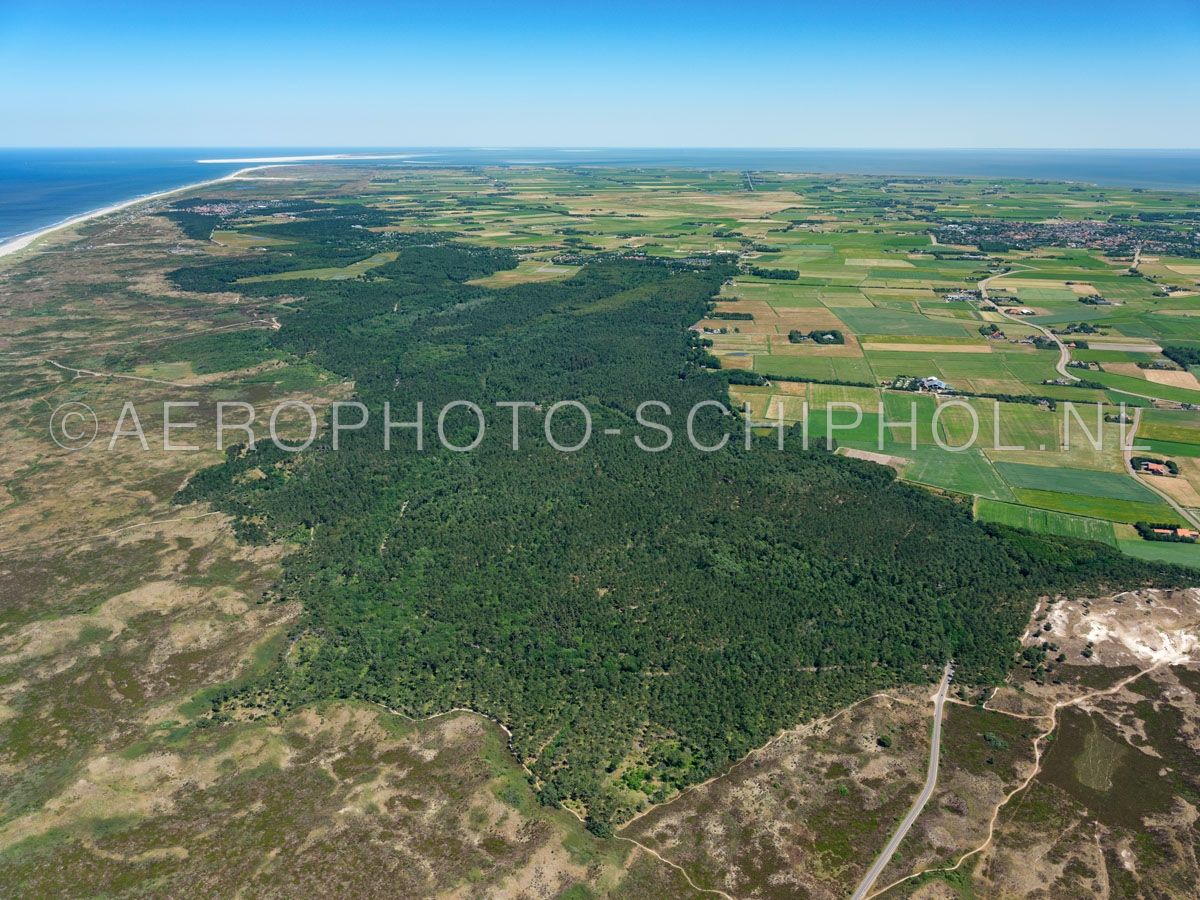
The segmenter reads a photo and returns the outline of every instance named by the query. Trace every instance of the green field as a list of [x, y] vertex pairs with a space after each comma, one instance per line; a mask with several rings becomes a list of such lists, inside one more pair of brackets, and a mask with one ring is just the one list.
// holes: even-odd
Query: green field
[[1157, 496], [1130, 476], [1113, 473], [1061, 467], [1047, 467], [1008, 462], [997, 462], [995, 466], [998, 473], [1013, 487], [1080, 495], [1090, 497], [1153, 503], [1161, 502]]
[[1183, 525], [1187, 524], [1171, 507], [1162, 502], [1156, 503], [1090, 497], [1044, 490], [1017, 489], [1012, 492], [1021, 504], [1036, 508], [1065, 512], [1100, 519], [1130, 524], [1145, 521]]
[[753, 355], [753, 370], [768, 375], [778, 375], [808, 379], [857, 382], [867, 384], [873, 384], [875, 379], [871, 368], [864, 359], [849, 357], [813, 357], [774, 355]]
[[1015, 500], [1013, 493], [981, 451], [947, 452], [921, 445], [915, 452], [905, 448], [896, 448], [895, 453], [913, 460], [903, 471], [906, 480], [959, 493], [970, 494], [997, 500]]
[[855, 307], [843, 307], [838, 309], [838, 316], [857, 334], [936, 336], [963, 337], [966, 333], [964, 326], [955, 322], [935, 319], [912, 312], [910, 304], [903, 304], [901, 309], [871, 309]]
[[1134, 539], [1132, 540], [1120, 540], [1117, 545], [1124, 553], [1138, 558], [1155, 562], [1165, 562], [1200, 569], [1200, 545], [1194, 544], [1159, 542]]
[[1096, 541], [1116, 547], [1118, 542], [1111, 522], [1042, 509], [1035, 509], [1010, 503], [999, 502], [987, 499], [979, 499], [975, 508], [978, 519], [1042, 533], [1047, 533]]
[[373, 269], [395, 260], [397, 252], [382, 252], [342, 267], [326, 267], [296, 270], [267, 275], [247, 277], [238, 281], [239, 284], [251, 284], [264, 282], [307, 279], [326, 280], [339, 280], [356, 278]]
[[1196, 458], [1200, 456], [1200, 444], [1194, 443], [1180, 443], [1142, 438], [1140, 431], [1135, 443], [1139, 446], [1147, 448], [1145, 452], [1150, 454], [1168, 457], [1179, 456]]

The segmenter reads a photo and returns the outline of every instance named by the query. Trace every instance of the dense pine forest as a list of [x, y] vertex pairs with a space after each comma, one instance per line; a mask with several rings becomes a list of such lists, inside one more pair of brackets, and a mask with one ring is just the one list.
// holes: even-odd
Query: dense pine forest
[[[1134, 561], [1102, 545], [977, 525], [966, 505], [898, 483], [888, 468], [792, 445], [781, 452], [766, 438], [746, 450], [737, 421], [710, 409], [697, 419], [705, 444], [735, 435], [720, 452], [699, 452], [682, 438], [683, 415], [700, 400], [727, 401], [727, 381], [688, 332], [734, 269], [716, 258], [673, 262], [600, 256], [567, 280], [495, 289], [467, 282], [517, 263], [510, 251], [482, 249], [429, 233], [371, 233], [381, 214], [366, 207], [345, 206], [246, 230], [290, 241], [286, 249], [180, 269], [171, 276], [181, 289], [304, 298], [269, 339], [270, 351], [294, 354], [354, 380], [374, 424], [294, 455], [269, 446], [231, 448], [226, 463], [198, 474], [176, 499], [208, 501], [234, 515], [244, 540], [296, 542], [275, 595], [303, 600], [304, 616], [270, 675], [215, 700], [216, 722], [237, 705], [275, 711], [326, 698], [361, 698], [417, 716], [464, 705], [504, 721], [547, 802], [576, 801], [599, 833], [684, 785], [704, 778], [784, 728], [895, 683], [933, 680], [950, 656], [968, 681], [1000, 678], [1038, 594], [1178, 580], [1175, 570]], [[472, 452], [447, 451], [435, 439], [437, 410], [461, 398], [487, 411], [487, 438]], [[556, 452], [542, 436], [546, 410], [564, 398], [586, 402], [594, 417], [592, 441], [575, 453]], [[397, 257], [356, 279], [235, 282], [248, 276], [355, 262], [387, 249]], [[676, 440], [660, 453], [637, 449], [633, 434], [658, 447], [663, 436], [636, 423], [636, 409], [645, 399], [668, 403]], [[386, 401], [396, 422], [415, 419], [417, 400], [424, 404], [425, 448], [417, 452], [413, 429], [396, 429], [386, 450], [379, 424]], [[564, 409], [553, 422], [560, 441], [572, 444], [583, 426], [577, 413]], [[455, 414], [446, 420], [455, 444], [471, 442], [475, 417]], [[512, 414], [500, 400], [538, 403], [520, 411], [521, 450], [512, 449]]]

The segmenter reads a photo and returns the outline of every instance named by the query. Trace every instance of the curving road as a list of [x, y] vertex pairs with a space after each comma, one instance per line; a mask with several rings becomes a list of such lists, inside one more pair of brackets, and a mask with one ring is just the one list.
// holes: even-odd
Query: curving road
[[[1056, 368], [1059, 374], [1070, 381], [1077, 381], [1082, 380], [1068, 370], [1067, 364], [1070, 360], [1069, 350], [1061, 339], [1049, 329], [1022, 317], [1018, 317], [1011, 314], [1003, 307], [997, 304], [993, 304], [1001, 315], [1010, 320], [1036, 329], [1058, 346], [1060, 356]], [[990, 282], [1010, 274], [1017, 268], [1031, 268], [1016, 263], [1013, 268], [988, 277], [980, 281], [977, 286], [983, 301], [989, 301], [988, 288]]]
[[1127, 433], [1122, 449], [1124, 464], [1127, 471], [1138, 483], [1143, 485], [1155, 493], [1173, 508], [1175, 512], [1194, 528], [1200, 529], [1200, 520], [1180, 504], [1170, 495], [1155, 485], [1150, 478], [1140, 478], [1132, 463], [1132, 457], [1135, 444], [1135, 437], [1141, 421], [1142, 410], [1139, 406], [1133, 409], [1133, 422]]
[[853, 900], [864, 900], [873, 885], [887, 865], [928, 801], [936, 787], [940, 752], [940, 737], [943, 709], [952, 673], [952, 663], [947, 663], [937, 691], [933, 696], [934, 709], [930, 756], [924, 787], [891, 838], [862, 879], [852, 896]]
[[[996, 304], [996, 310], [1005, 318], [1033, 328], [1054, 342], [1059, 350], [1059, 359], [1056, 365], [1057, 372], [1064, 378], [1070, 381], [1078, 381], [1082, 380], [1070, 371], [1068, 365], [1071, 359], [1069, 349], [1063, 341], [1050, 329], [1025, 318], [1012, 315], [1002, 307]], [[1018, 268], [1030, 269], [1031, 267], [1013, 263], [1013, 268], [990, 276], [980, 281], [977, 286], [982, 300], [989, 300], [987, 289], [990, 282], [1010, 274]], [[1152, 395], [1138, 393], [1108, 386], [1105, 390], [1153, 401], [1160, 399]]]

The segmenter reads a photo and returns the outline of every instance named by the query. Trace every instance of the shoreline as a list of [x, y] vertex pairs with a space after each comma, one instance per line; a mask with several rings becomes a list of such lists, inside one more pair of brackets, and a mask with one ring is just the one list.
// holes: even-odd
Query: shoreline
[[267, 157], [221, 158], [199, 159], [195, 161], [199, 164], [282, 163], [305, 162], [314, 161], [319, 162], [326, 161], [351, 162], [359, 160], [369, 161], [407, 159], [416, 158], [430, 154], [399, 153], [389, 154], [359, 154], [337, 153], [335, 154], [281, 156]]
[[137, 205], [196, 189], [238, 179], [253, 171], [278, 167], [270, 165], [259, 165], [241, 169], [227, 175], [153, 193], [142, 195], [101, 208], [70, 217], [52, 225], [21, 235], [9, 239], [0, 244], [0, 258], [16, 253], [27, 248], [48, 235]]

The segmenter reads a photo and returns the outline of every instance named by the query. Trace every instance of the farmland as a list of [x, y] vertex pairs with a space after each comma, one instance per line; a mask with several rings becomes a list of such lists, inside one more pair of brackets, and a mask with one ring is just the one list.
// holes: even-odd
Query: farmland
[[[705, 319], [699, 324], [724, 368], [750, 370], [763, 378], [751, 411], [759, 419], [807, 420], [812, 438], [832, 437], [845, 449], [884, 453], [901, 460], [901, 477], [930, 488], [1096, 519], [1099, 534], [1139, 516], [1184, 524], [1198, 520], [1190, 468], [1181, 470], [1179, 485], [1134, 476], [1122, 450], [1132, 443], [1143, 453], [1194, 459], [1200, 454], [1200, 433], [1192, 406], [1200, 408], [1200, 381], [1170, 354], [1200, 345], [1200, 283], [1194, 257], [1133, 255], [1141, 239], [1147, 247], [1163, 246], [1169, 231], [1150, 225], [1139, 239], [1137, 208], [1152, 210], [1187, 198], [1102, 188], [1090, 195], [1089, 213], [1100, 225], [1082, 221], [1069, 191], [1061, 186], [993, 185], [932, 179], [844, 179], [836, 184], [812, 184], [799, 176], [763, 175], [763, 190], [795, 190], [796, 206], [770, 215], [739, 218], [743, 271], [722, 289], [720, 310], [745, 312], [744, 321]], [[840, 408], [829, 419], [825, 399], [812, 393], [800, 400], [787, 381], [869, 385], [875, 393], [855, 398], [865, 409], [861, 420]], [[1043, 228], [1030, 241], [969, 243], [966, 236], [1011, 233], [1024, 215], [1041, 222], [1061, 216], [1062, 228]], [[789, 342], [788, 333], [835, 328], [845, 341], [828, 347], [814, 341]], [[940, 396], [900, 393], [928, 375], [941, 381]], [[1200, 551], [1177, 546], [1173, 557], [1200, 565]], [[1034, 528], [1054, 528], [1043, 514], [1025, 520]], [[1190, 239], [1181, 225], [1171, 246], [1185, 246]], [[909, 428], [911, 400], [917, 401], [917, 428]], [[950, 407], [934, 420], [932, 403]], [[769, 278], [775, 269], [789, 273], [786, 279]]]

